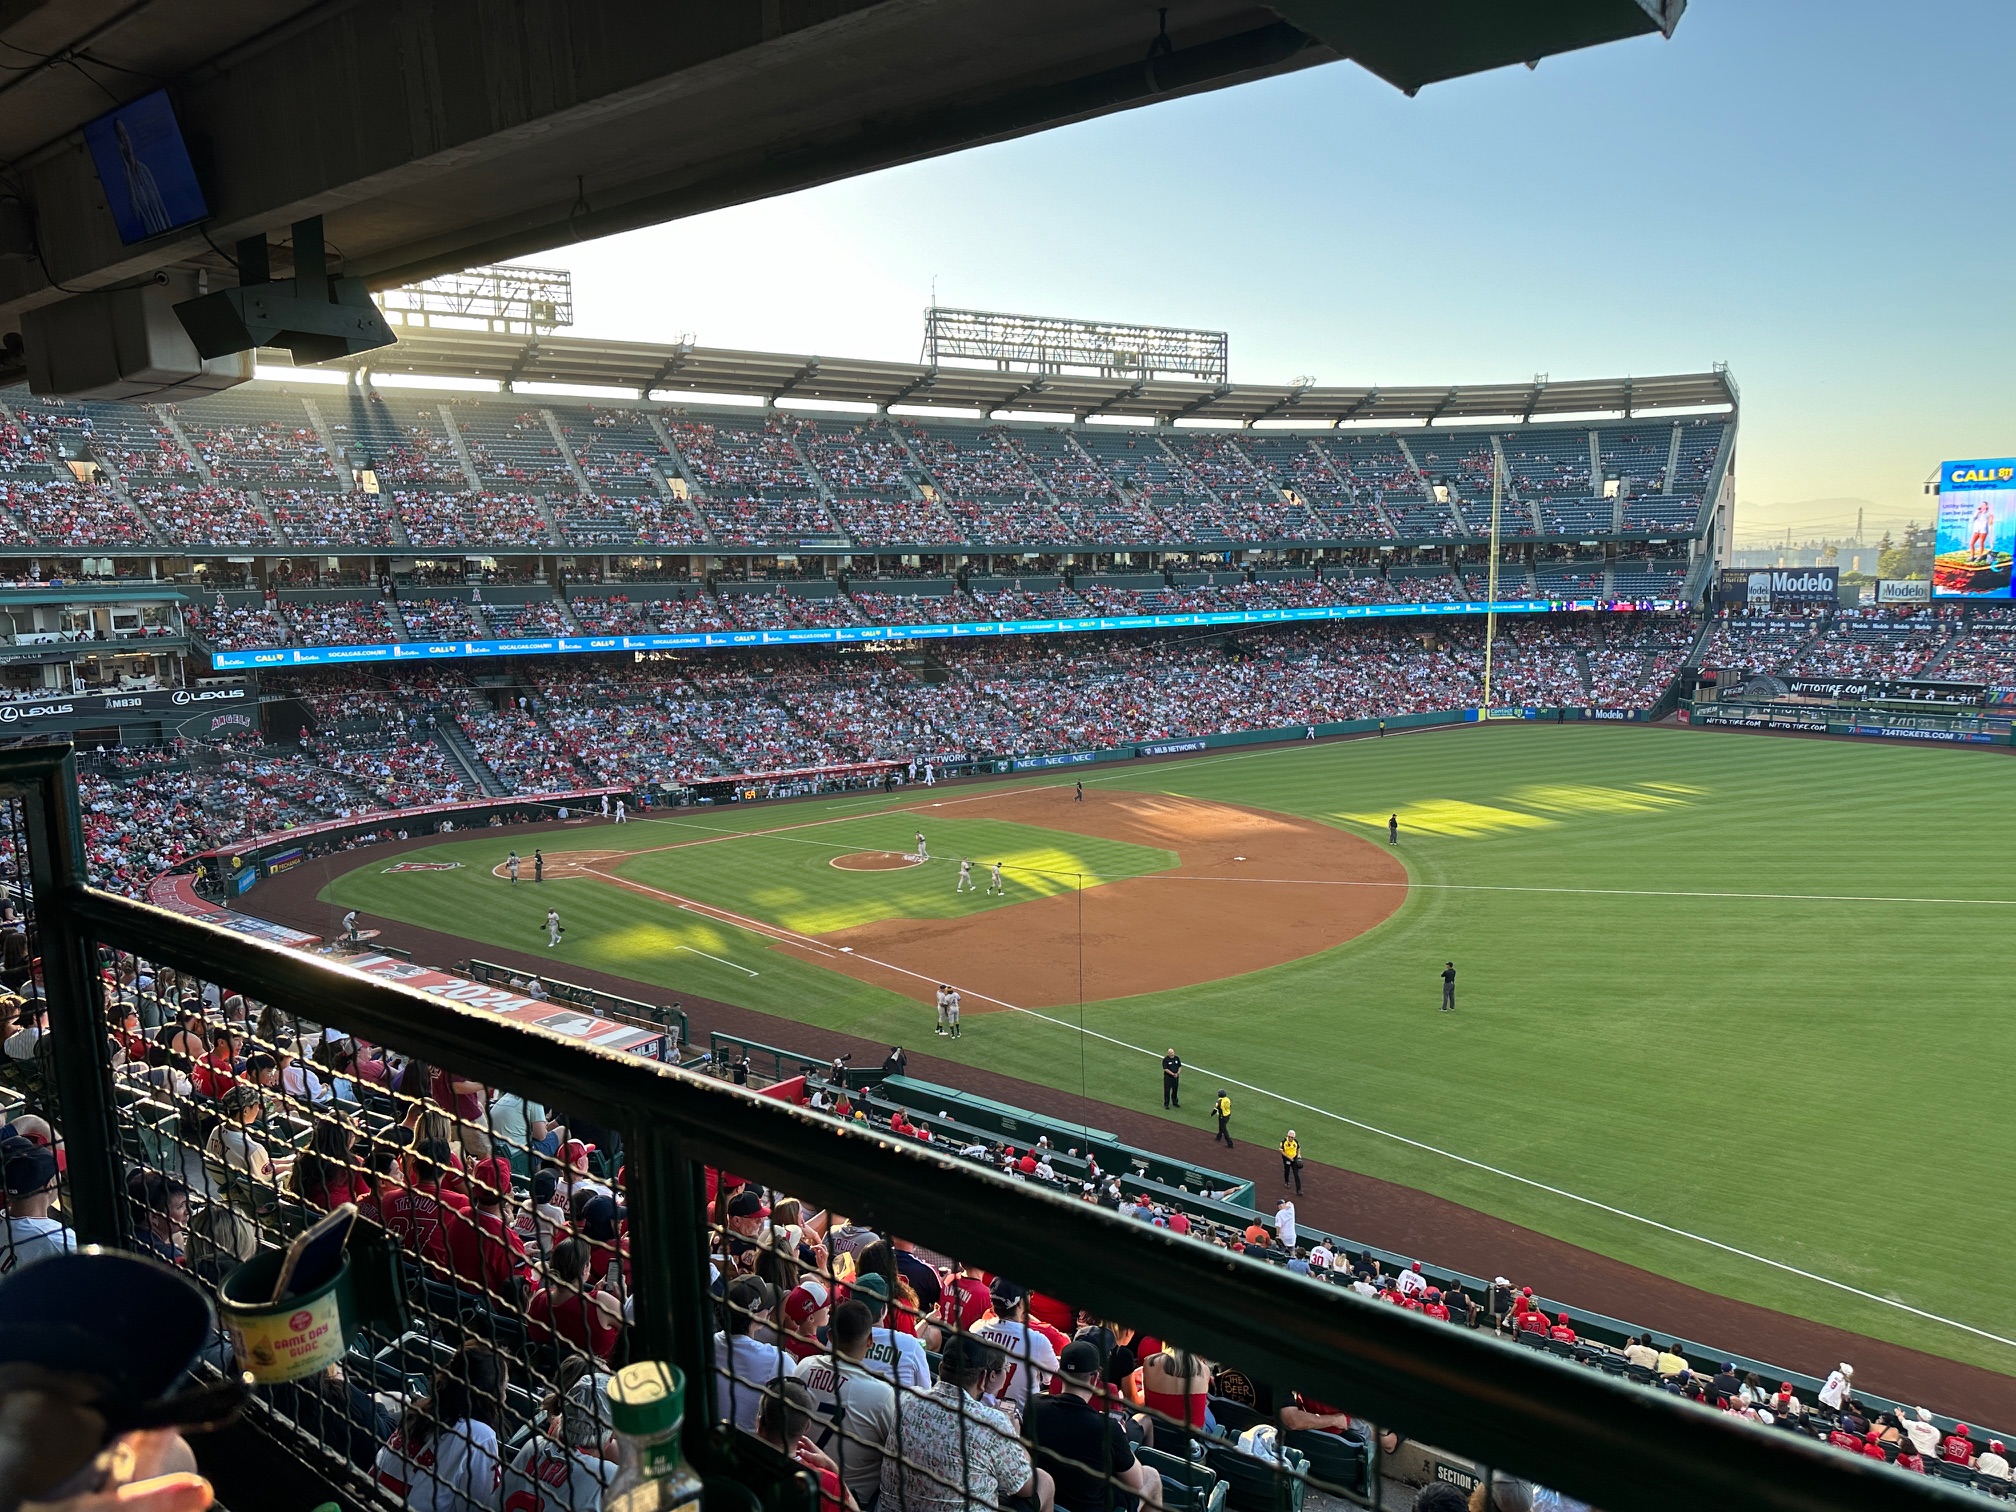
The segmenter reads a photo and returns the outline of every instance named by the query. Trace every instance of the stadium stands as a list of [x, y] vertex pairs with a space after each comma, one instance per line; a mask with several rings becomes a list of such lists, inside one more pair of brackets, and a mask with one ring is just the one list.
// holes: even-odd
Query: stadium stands
[[481, 489], [505, 496], [541, 495], [577, 491], [574, 473], [544, 417], [538, 409], [487, 402], [459, 402], [444, 408], [444, 415], [460, 430]]
[[339, 488], [338, 466], [326, 447], [303, 400], [287, 394], [246, 388], [229, 390], [188, 408], [173, 407], [198, 456], [220, 484], [242, 488]]

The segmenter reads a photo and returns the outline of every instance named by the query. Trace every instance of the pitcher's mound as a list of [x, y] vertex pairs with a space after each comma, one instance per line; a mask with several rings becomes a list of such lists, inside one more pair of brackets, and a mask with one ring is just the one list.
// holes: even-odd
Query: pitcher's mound
[[828, 864], [843, 871], [879, 871], [899, 869], [922, 864], [919, 858], [911, 853], [879, 851], [865, 851], [846, 854], [832, 858]]

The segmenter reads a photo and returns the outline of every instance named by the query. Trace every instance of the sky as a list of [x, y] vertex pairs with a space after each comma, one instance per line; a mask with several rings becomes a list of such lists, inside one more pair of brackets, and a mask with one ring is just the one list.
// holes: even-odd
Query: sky
[[1727, 362], [1741, 390], [1737, 534], [1847, 535], [1864, 507], [1868, 536], [1931, 512], [1922, 485], [1941, 459], [2016, 454], [2011, 164], [2016, 102], [1997, 60], [2016, 56], [2016, 4], [1995, 0], [1899, 5], [1871, 0], [1693, 0], [1673, 39], [1638, 39], [1426, 88], [1412, 100], [1349, 62], [1102, 119], [543, 255], [533, 261], [574, 270], [578, 334], [916, 361], [925, 305], [944, 305], [1227, 329], [1235, 380], [1403, 384], [1679, 373]]

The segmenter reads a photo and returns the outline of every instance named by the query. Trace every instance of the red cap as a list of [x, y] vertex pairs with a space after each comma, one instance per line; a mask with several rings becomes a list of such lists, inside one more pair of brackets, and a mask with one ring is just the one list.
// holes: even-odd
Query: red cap
[[825, 1285], [816, 1279], [808, 1279], [793, 1289], [787, 1297], [784, 1306], [784, 1318], [789, 1325], [801, 1323], [812, 1314], [828, 1304], [830, 1295]]
[[1561, 1326], [1570, 1326], [1570, 1316], [1564, 1312], [1558, 1315], [1558, 1321]]
[[477, 1163], [468, 1174], [471, 1183], [502, 1195], [508, 1195], [512, 1189], [513, 1172], [509, 1160], [501, 1157], [494, 1157]]
[[579, 1163], [584, 1163], [589, 1155], [595, 1152], [597, 1146], [577, 1140], [570, 1140], [563, 1145], [561, 1155], [563, 1162], [570, 1166]]
[[1963, 1423], [1955, 1425], [1954, 1435], [1965, 1438], [1971, 1436], [1969, 1426]]

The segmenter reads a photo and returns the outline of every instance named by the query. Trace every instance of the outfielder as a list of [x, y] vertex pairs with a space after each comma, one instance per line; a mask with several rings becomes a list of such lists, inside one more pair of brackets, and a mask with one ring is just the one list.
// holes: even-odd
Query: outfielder
[[990, 869], [990, 877], [987, 893], [994, 895], [1005, 895], [1005, 886], [1002, 870], [1002, 863], [997, 860]]
[[958, 867], [958, 876], [955, 888], [955, 893], [978, 889], [971, 876], [972, 868], [972, 861], [967, 858], [961, 858]]
[[557, 908], [549, 908], [546, 913], [546, 927], [549, 937], [548, 948], [556, 948], [560, 944], [564, 931]]

